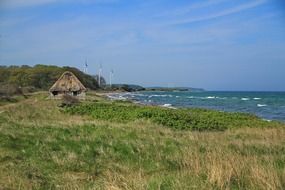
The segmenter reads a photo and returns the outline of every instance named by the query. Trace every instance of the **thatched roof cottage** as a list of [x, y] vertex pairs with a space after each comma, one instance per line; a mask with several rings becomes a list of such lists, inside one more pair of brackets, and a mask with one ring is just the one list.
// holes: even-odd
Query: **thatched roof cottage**
[[61, 76], [53, 85], [50, 89], [49, 91], [52, 98], [60, 98], [65, 94], [73, 96], [80, 98], [85, 98], [85, 92], [87, 91], [83, 84], [79, 81], [79, 80], [72, 72], [66, 71]]

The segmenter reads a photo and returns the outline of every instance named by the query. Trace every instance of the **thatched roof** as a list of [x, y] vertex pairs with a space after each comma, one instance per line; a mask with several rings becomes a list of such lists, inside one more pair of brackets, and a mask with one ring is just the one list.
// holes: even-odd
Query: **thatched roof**
[[84, 86], [72, 72], [66, 71], [61, 76], [54, 84], [50, 89], [49, 91], [52, 92], [57, 91], [62, 92], [79, 91], [86, 91], [86, 89]]

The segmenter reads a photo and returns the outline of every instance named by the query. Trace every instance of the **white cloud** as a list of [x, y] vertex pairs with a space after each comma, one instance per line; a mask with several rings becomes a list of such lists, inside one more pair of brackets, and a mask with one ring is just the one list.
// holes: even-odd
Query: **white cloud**
[[3, 0], [0, 5], [1, 5], [1, 8], [17, 8], [26, 7], [42, 5], [55, 2], [59, 0]]
[[254, 8], [263, 4], [267, 2], [267, 0], [255, 0], [257, 1], [250, 2], [245, 4], [239, 5], [235, 7], [227, 9], [217, 13], [208, 15], [201, 16], [190, 18], [182, 19], [173, 21], [167, 24], [180, 24], [191, 23], [195, 22], [204, 21], [221, 17], [237, 13], [253, 8]]
[[118, 0], [2, 0], [0, 3], [0, 8], [5, 9], [21, 8], [37, 6], [49, 4], [54, 3], [75, 3], [84, 4], [88, 3], [93, 4], [114, 3], [120, 1]]
[[197, 3], [188, 5], [181, 8], [175, 9], [173, 11], [169, 11], [158, 14], [157, 17], [168, 16], [176, 16], [185, 14], [191, 12], [192, 10], [204, 8], [219, 4], [228, 1], [226, 0], [207, 0], [209, 1], [204, 1]]

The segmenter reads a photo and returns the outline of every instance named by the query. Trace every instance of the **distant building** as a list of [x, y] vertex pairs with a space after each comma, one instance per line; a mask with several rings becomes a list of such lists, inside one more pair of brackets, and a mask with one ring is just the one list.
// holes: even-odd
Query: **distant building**
[[52, 98], [60, 98], [64, 95], [69, 95], [77, 97], [80, 99], [84, 99], [85, 98], [85, 94], [87, 90], [84, 86], [79, 80], [72, 72], [66, 71], [61, 76], [53, 85], [50, 89], [49, 91]]

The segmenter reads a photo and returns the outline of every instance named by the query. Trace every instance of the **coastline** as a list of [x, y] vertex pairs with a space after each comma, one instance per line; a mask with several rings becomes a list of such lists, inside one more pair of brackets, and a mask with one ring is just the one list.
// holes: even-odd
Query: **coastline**
[[[145, 92], [113, 92], [105, 93], [106, 98], [111, 100], [130, 101], [136, 104], [145, 105], [157, 106], [162, 107], [166, 107], [174, 109], [195, 108], [200, 108], [209, 110], [213, 110], [231, 113], [246, 113], [253, 114], [267, 121], [277, 121], [285, 123], [285, 114], [282, 118], [282, 113], [285, 113], [284, 105], [282, 108], [282, 101], [285, 101], [285, 99], [276, 99], [281, 103], [279, 109], [276, 105], [272, 106], [272, 101], [276, 101], [271, 97], [274, 97], [274, 93], [270, 92], [202, 92], [181, 92], [149, 91]], [[277, 95], [283, 98], [283, 94], [278, 93]]]
[[[152, 106], [162, 107], [172, 109], [180, 109], [171, 105], [173, 104], [165, 104], [161, 105], [149, 102], [148, 103], [139, 101], [135, 99], [130, 98], [126, 98], [120, 95], [131, 94], [131, 92], [111, 92], [109, 93], [104, 94], [105, 98], [106, 98], [112, 101], [129, 101], [137, 105]], [[150, 92], [152, 91], [147, 91]], [[161, 92], [163, 92], [162, 90]], [[117, 96], [118, 95], [120, 96]]]

